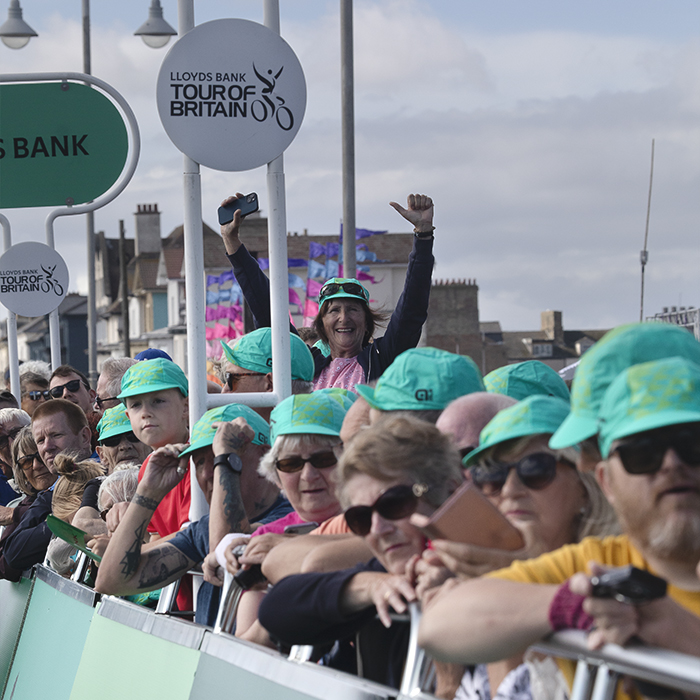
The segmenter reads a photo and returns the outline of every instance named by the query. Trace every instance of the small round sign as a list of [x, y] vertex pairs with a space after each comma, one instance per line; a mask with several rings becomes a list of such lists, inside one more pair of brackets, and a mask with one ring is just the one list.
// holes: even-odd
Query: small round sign
[[245, 171], [264, 165], [284, 152], [298, 132], [306, 108], [306, 84], [300, 63], [290, 46], [277, 34], [261, 24], [241, 19], [221, 19], [199, 25], [178, 40], [163, 61], [157, 84], [157, 105], [164, 129], [176, 147], [198, 163], [220, 171]]
[[42, 243], [34, 242], [24, 242], [11, 246], [0, 258], [0, 303], [17, 314], [28, 317], [36, 317], [45, 315], [57, 308], [67, 293], [69, 281], [69, 273], [65, 261], [54, 249]]

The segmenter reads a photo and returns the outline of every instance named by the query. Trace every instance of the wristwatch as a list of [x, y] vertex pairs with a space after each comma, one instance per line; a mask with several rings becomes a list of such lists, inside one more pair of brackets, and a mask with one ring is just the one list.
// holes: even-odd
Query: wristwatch
[[242, 468], [242, 462], [239, 456], [235, 453], [225, 453], [215, 457], [214, 462], [214, 467], [221, 466], [229, 467], [233, 472], [241, 474]]

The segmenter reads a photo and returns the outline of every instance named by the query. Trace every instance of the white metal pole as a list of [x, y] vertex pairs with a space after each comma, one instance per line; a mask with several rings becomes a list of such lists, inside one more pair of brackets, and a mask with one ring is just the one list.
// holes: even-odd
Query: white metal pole
[[[19, 370], [18, 351], [16, 314], [8, 309], [7, 328], [8, 357], [10, 381], [10, 390], [21, 405], [21, 394], [19, 382]], [[0, 224], [3, 230], [3, 252], [7, 252], [10, 248], [12, 244], [11, 237], [11, 228], [9, 220], [2, 214], [0, 214]]]
[[341, 0], [340, 7], [341, 39], [341, 101], [342, 123], [342, 178], [343, 202], [343, 277], [356, 278], [356, 213], [355, 168], [354, 115], [354, 63], [353, 40], [353, 0]]

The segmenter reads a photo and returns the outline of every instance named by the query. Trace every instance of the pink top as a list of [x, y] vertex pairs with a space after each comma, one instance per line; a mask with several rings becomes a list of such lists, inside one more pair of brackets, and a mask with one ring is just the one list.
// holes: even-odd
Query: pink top
[[334, 387], [346, 389], [355, 392], [355, 385], [365, 383], [364, 371], [355, 356], [351, 358], [336, 358], [332, 359], [329, 365], [324, 368], [319, 376], [314, 382], [313, 389], [315, 390]]

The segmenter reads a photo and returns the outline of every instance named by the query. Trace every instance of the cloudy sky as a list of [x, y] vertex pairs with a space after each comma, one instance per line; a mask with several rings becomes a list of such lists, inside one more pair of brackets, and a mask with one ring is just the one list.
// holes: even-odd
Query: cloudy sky
[[[566, 328], [601, 328], [639, 318], [640, 252], [643, 243], [652, 137], [656, 144], [645, 311], [653, 314], [663, 306], [700, 304], [700, 4], [695, 0], [589, 0], [584, 3], [555, 0], [355, 0], [355, 41], [357, 226], [378, 229], [409, 231], [387, 202], [415, 191], [431, 194], [436, 202], [436, 278], [477, 278], [482, 320], [500, 320], [506, 330], [537, 328], [541, 309], [562, 309]], [[342, 209], [340, 128], [339, 3], [322, 0], [280, 0], [283, 35], [298, 55], [307, 77], [308, 101], [304, 125], [285, 155], [288, 230], [322, 235], [337, 232]], [[116, 238], [120, 218], [131, 235], [136, 204], [159, 203], [164, 236], [182, 221], [182, 157], [164, 134], [155, 105], [155, 84], [165, 50], [151, 50], [131, 33], [146, 18], [148, 1], [93, 2], [93, 73], [119, 89], [135, 111], [142, 132], [142, 156], [134, 180], [117, 200], [95, 213], [97, 228]], [[80, 1], [22, 0], [25, 19], [40, 35], [16, 52], [0, 44], [0, 72], [81, 70]], [[264, 167], [240, 174], [202, 169], [204, 221], [214, 227], [218, 203], [227, 193], [258, 191], [265, 214], [267, 199]], [[56, 228], [57, 247], [70, 264], [72, 290], [86, 291], [84, 217], [59, 219]], [[262, 21], [262, 0], [201, 0], [196, 3], [196, 23], [229, 16]], [[43, 240], [46, 209], [4, 211], [12, 221], [14, 240]], [[177, 25], [177, 0], [161, 0], [167, 20]]]

